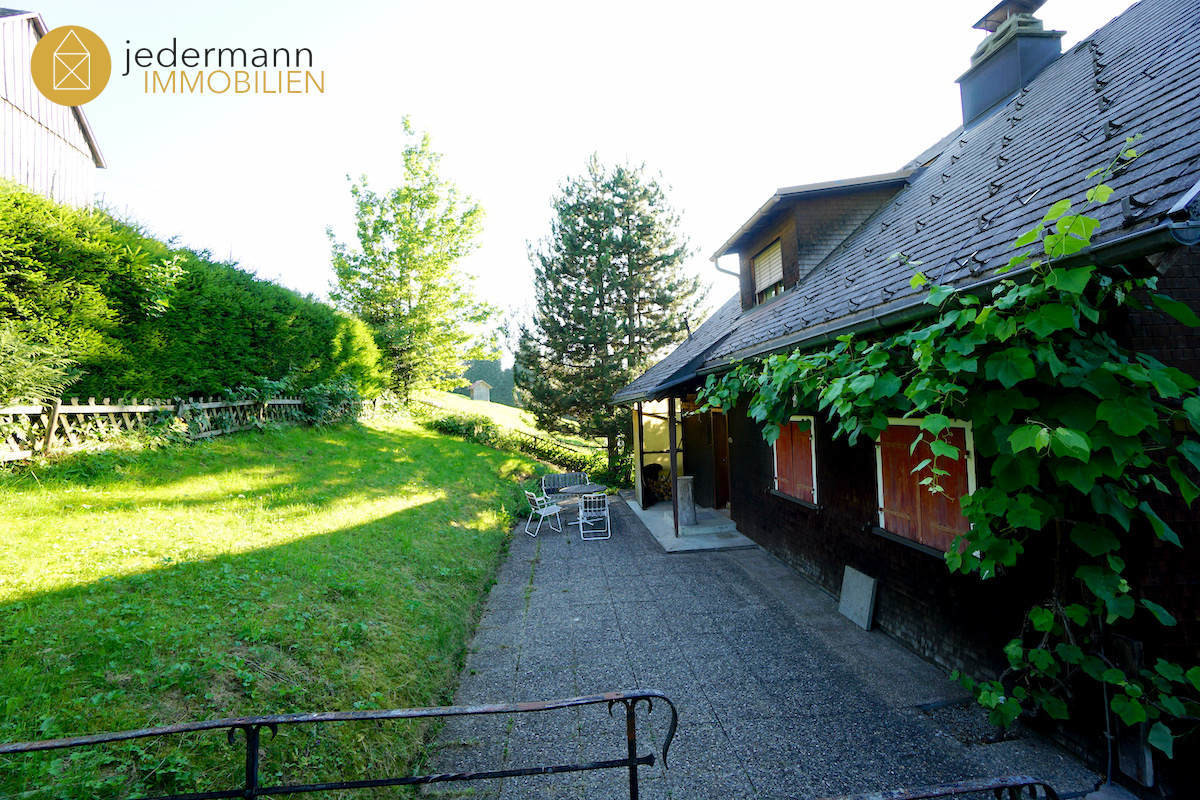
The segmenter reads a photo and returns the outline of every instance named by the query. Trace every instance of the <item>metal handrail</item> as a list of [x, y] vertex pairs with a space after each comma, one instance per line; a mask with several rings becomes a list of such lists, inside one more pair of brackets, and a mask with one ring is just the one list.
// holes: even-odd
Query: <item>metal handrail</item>
[[[662, 700], [672, 714], [661, 752], [663, 767], [667, 762], [667, 754], [677, 728], [678, 714], [673, 702], [662, 692], [648, 691], [621, 691], [549, 701], [365, 711], [328, 712], [241, 717], [180, 723], [172, 725], [31, 742], [0, 744], [0, 756], [95, 746], [131, 740], [224, 729], [231, 746], [240, 730], [245, 738], [245, 782], [241, 788], [144, 797], [138, 800], [218, 800], [222, 798], [254, 798], [267, 795], [287, 795], [323, 791], [522, 777], [615, 768], [627, 768], [631, 800], [638, 799], [638, 767], [655, 765], [655, 753], [637, 754], [635, 706], [640, 702], [646, 702], [648, 713], [653, 711], [654, 700]], [[543, 712], [581, 706], [606, 704], [610, 715], [618, 702], [626, 711], [627, 757], [580, 763], [560, 764], [465, 772], [386, 777], [322, 783], [261, 786], [259, 782], [261, 732], [265, 727], [274, 737], [281, 726], [329, 723]]]

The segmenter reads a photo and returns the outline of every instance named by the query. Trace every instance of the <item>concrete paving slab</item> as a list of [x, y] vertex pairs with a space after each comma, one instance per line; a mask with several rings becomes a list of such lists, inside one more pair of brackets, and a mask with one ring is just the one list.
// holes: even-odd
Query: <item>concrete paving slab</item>
[[[631, 508], [613, 502], [613, 538], [599, 542], [579, 542], [577, 534], [516, 535], [469, 651], [456, 698], [461, 703], [548, 699], [620, 689], [657, 689], [676, 700], [680, 726], [667, 763], [639, 770], [643, 798], [812, 798], [1005, 774], [1028, 774], [1046, 778], [1061, 793], [1090, 791], [1100, 778], [1062, 750], [1024, 730], [1016, 740], [990, 744], [961, 740], [962, 714], [984, 714], [970, 703], [953, 713], [922, 710], [924, 703], [960, 701], [963, 692], [941, 671], [879, 632], [865, 632], [838, 613], [835, 600], [758, 547], [667, 554]], [[624, 751], [624, 712], [597, 706], [516, 718], [463, 719], [443, 729], [434, 757], [436, 769], [493, 764], [498, 753], [509, 761], [555, 763]], [[513, 779], [431, 792], [441, 797], [510, 798], [628, 798], [627, 775], [619, 769], [582, 774]], [[667, 709], [658, 703], [652, 715], [638, 707], [640, 752], [649, 752], [666, 733]]]
[[668, 553], [675, 553], [753, 548], [755, 543], [738, 532], [735, 525], [726, 517], [710, 509], [697, 508], [698, 525], [681, 526], [679, 537], [675, 536], [673, 511], [670, 503], [658, 503], [648, 509], [642, 509], [635, 500], [625, 499], [626, 505], [640, 520], [663, 550]]

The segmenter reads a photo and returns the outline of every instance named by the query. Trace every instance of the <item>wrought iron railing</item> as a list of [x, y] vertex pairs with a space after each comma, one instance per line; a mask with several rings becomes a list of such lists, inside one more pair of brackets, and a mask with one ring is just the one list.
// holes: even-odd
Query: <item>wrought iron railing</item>
[[989, 795], [996, 800], [1059, 800], [1059, 795], [1051, 786], [1040, 780], [1025, 776], [1010, 776], [1008, 777], [964, 780], [948, 784], [915, 788], [901, 788], [833, 798], [828, 800], [928, 800], [969, 796], [985, 797]]
[[[665, 703], [670, 712], [669, 726], [662, 744], [662, 763], [666, 766], [667, 754], [676, 730], [678, 717], [674, 704], [666, 695], [655, 691], [619, 691], [602, 694], [550, 701], [502, 704], [244, 717], [185, 723], [159, 727], [33, 742], [0, 744], [0, 758], [43, 751], [95, 747], [129, 740], [173, 736], [204, 731], [225, 730], [231, 746], [237, 741], [239, 730], [244, 737], [245, 780], [241, 787], [139, 798], [143, 800], [217, 800], [221, 798], [253, 798], [270, 795], [287, 795], [327, 791], [474, 781], [610, 769], [627, 769], [630, 799], [638, 799], [638, 768], [656, 764], [654, 751], [638, 755], [636, 707], [642, 701], [650, 713], [655, 700]], [[259, 769], [263, 729], [269, 730], [273, 739], [280, 727], [328, 723], [532, 713], [592, 705], [606, 705], [610, 715], [617, 704], [624, 707], [627, 749], [626, 757], [579, 763], [544, 765], [451, 773], [378, 777], [305, 784], [261, 785]]]

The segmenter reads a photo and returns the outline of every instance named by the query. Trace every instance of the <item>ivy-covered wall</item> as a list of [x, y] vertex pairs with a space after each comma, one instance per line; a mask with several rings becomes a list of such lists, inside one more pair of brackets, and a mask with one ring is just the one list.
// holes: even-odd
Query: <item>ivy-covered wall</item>
[[976, 674], [997, 674], [1003, 667], [1002, 647], [1017, 631], [1033, 595], [1021, 587], [1039, 584], [1018, 573], [984, 585], [971, 577], [949, 574], [942, 559], [869, 531], [877, 517], [877, 493], [873, 445], [864, 441], [851, 446], [843, 438], [831, 439], [828, 423], [816, 422], [814, 436], [817, 452], [818, 510], [771, 493], [772, 451], [763, 438], [760, 426], [746, 416], [744, 407], [730, 414], [732, 486], [731, 512], [739, 530], [833, 595], [839, 596], [844, 567], [848, 565], [878, 579], [875, 625], [922, 655], [950, 669], [961, 669]]
[[[1004, 644], [1022, 633], [1029, 607], [1041, 603], [1047, 586], [1071, 574], [1086, 558], [1066, 544], [1056, 553], [1054, 536], [1031, 538], [1019, 563], [992, 580], [980, 582], [975, 576], [951, 573], [941, 559], [870, 531], [878, 517], [874, 445], [866, 438], [851, 446], [845, 437], [833, 438], [833, 426], [818, 414], [814, 432], [820, 507], [813, 509], [770, 493], [773, 453], [764, 438], [762, 424], [748, 417], [745, 397], [730, 414], [732, 490], [732, 516], [741, 531], [835, 596], [839, 594], [844, 566], [850, 565], [879, 580], [875, 618], [878, 627], [936, 663], [977, 676], [998, 675], [1006, 666]], [[1157, 512], [1186, 545], [1182, 549], [1155, 536], [1147, 527], [1124, 540], [1125, 575], [1137, 593], [1176, 612], [1176, 626], [1144, 625], [1115, 638], [1119, 645], [1108, 657], [1131, 675], [1152, 667], [1159, 656], [1195, 664], [1200, 648], [1200, 519], [1179, 497], [1155, 496]], [[1109, 330], [1120, 343], [1191, 373], [1200, 375], [1200, 332], [1149, 308], [1116, 318]], [[1103, 751], [1103, 705], [1098, 686], [1076, 686], [1072, 718], [1060, 731], [1062, 738], [1094, 757]], [[1156, 261], [1161, 273], [1158, 288], [1200, 312], [1200, 248], [1179, 248], [1166, 252]], [[1174, 761], [1156, 760], [1159, 777], [1169, 786], [1186, 785], [1188, 767], [1200, 753], [1200, 737], [1180, 738]], [[1137, 737], [1136, 728], [1119, 727], [1119, 737]], [[988, 475], [988, 463], [980, 463], [979, 474]]]

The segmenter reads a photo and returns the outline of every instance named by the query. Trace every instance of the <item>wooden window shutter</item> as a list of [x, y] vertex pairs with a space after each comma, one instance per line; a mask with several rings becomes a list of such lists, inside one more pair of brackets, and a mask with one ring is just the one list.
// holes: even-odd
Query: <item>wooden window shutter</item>
[[788, 423], [780, 427], [780, 432], [775, 444], [775, 459], [776, 491], [791, 496], [793, 492], [793, 470], [791, 453], [792, 431], [793, 426]]
[[945, 492], [935, 494], [920, 485], [920, 480], [929, 475], [928, 469], [917, 472], [912, 471], [920, 462], [933, 457], [928, 443], [922, 442], [910, 453], [911, 445], [920, 433], [920, 429], [912, 425], [891, 425], [881, 434], [878, 444], [879, 474], [881, 492], [880, 525], [889, 531], [940, 551], [949, 550], [955, 537], [969, 530], [969, 522], [962, 513], [960, 498], [970, 492], [968, 460], [973, 456], [968, 452], [966, 430], [961, 427], [949, 427], [938, 437], [956, 447], [962, 455], [958, 460], [940, 459], [938, 464], [950, 474], [940, 479]]
[[810, 422], [808, 429], [801, 431], [799, 423], [793, 422], [789, 426], [792, 430], [792, 452], [793, 460], [792, 475], [793, 489], [792, 496], [811, 502], [815, 502], [815, 477], [813, 473], [812, 427]]
[[777, 240], [754, 257], [753, 265], [755, 292], [759, 293], [782, 280], [782, 258], [780, 242]]
[[[951, 474], [941, 477], [941, 484], [945, 490], [937, 495], [922, 489], [922, 518], [921, 543], [939, 550], [948, 551], [957, 535], [969, 530], [969, 523], [962, 512], [960, 498], [969, 493], [966, 437], [964, 428], [947, 428], [938, 437], [957, 448], [962, 455], [958, 461], [951, 461], [944, 458], [939, 460], [939, 466]], [[925, 452], [921, 459], [933, 457], [928, 445], [923, 443], [917, 452]], [[913, 475], [915, 481], [921, 476]]]
[[809, 502], [815, 502], [815, 480], [813, 458], [811, 426], [808, 430], [800, 430], [801, 425], [793, 421], [781, 426], [780, 434], [775, 444], [775, 489], [782, 494]]
[[917, 540], [919, 524], [918, 491], [924, 491], [917, 486], [918, 478], [911, 470], [918, 462], [916, 453], [910, 454], [909, 448], [918, 430], [912, 426], [894, 425], [885, 429], [879, 438], [878, 447], [882, 501], [881, 508], [881, 527], [898, 535]]

